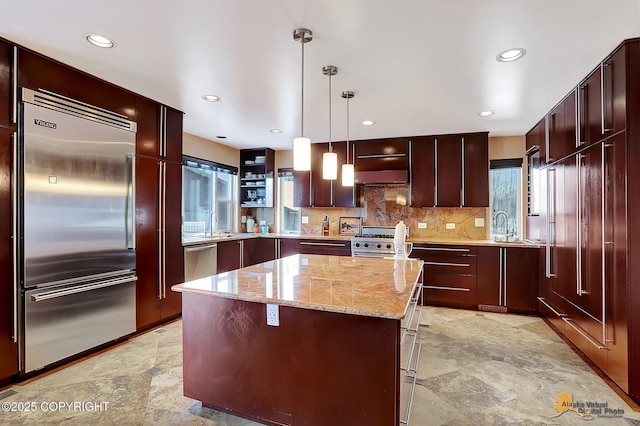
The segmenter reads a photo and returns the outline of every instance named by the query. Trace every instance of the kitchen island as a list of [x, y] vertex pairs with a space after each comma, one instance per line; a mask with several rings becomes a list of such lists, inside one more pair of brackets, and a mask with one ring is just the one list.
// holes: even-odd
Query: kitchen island
[[[173, 286], [173, 290], [183, 293], [183, 367], [185, 396], [202, 401], [204, 406], [271, 425], [292, 424], [317, 425], [337, 424], [396, 425], [407, 421], [419, 350], [415, 343], [419, 319], [415, 307], [421, 287], [421, 274], [423, 261], [312, 255], [295, 255]], [[279, 326], [267, 325], [267, 305], [277, 305]]]

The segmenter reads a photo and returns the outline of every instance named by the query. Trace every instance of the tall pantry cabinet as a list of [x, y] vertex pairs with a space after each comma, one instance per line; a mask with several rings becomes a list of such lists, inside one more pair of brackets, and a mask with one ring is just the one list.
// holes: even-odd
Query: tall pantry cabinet
[[137, 329], [142, 330], [169, 318], [178, 316], [181, 311], [181, 298], [179, 293], [171, 291], [171, 286], [184, 281], [184, 261], [181, 240], [182, 144], [182, 113], [149, 100], [139, 97], [136, 101], [136, 116], [138, 124], [135, 165], [136, 170], [136, 272], [138, 277], [137, 288]]
[[17, 314], [16, 310], [17, 296], [14, 281], [12, 211], [13, 186], [12, 181], [12, 165], [15, 140], [15, 125], [13, 121], [13, 112], [15, 107], [13, 91], [15, 72], [13, 65], [15, 50], [10, 44], [0, 40], [0, 387], [18, 372], [17, 347], [16, 339], [17, 327]]
[[[538, 240], [545, 245], [541, 254], [538, 308], [545, 317], [636, 402], [640, 403], [640, 264], [640, 221], [635, 220], [640, 214], [640, 114], [640, 38], [624, 42], [586, 77], [545, 119], [544, 157], [539, 176], [544, 177], [536, 183], [530, 174], [530, 187], [542, 184], [545, 196], [538, 216], [529, 216], [527, 233], [538, 235]], [[527, 134], [527, 146], [540, 144], [539, 125]], [[540, 232], [541, 224], [539, 218], [544, 218], [544, 232]]]

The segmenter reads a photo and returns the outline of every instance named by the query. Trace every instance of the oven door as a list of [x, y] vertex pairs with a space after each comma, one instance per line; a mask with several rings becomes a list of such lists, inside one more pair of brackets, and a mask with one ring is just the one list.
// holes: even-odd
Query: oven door
[[98, 281], [79, 283], [29, 290], [25, 292], [25, 373], [33, 371], [73, 355], [135, 332], [136, 326], [136, 276], [131, 275]]

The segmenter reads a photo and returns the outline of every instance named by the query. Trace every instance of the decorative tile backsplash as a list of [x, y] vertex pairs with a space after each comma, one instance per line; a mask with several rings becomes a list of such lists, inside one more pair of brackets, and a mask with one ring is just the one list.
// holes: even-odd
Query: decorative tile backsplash
[[[322, 220], [324, 215], [328, 215], [330, 222], [330, 235], [338, 235], [339, 217], [363, 217], [363, 225], [376, 226], [394, 226], [402, 218], [410, 228], [411, 237], [454, 239], [473, 239], [478, 240], [487, 239], [489, 226], [488, 217], [488, 208], [416, 208], [408, 207], [409, 193], [408, 186], [384, 185], [386, 186], [365, 186], [364, 191], [364, 208], [302, 208], [301, 216], [308, 216], [308, 224], [301, 224], [301, 233], [309, 235], [322, 235]], [[482, 219], [484, 226], [476, 226], [476, 219]], [[418, 223], [425, 223], [427, 228], [419, 228]]]

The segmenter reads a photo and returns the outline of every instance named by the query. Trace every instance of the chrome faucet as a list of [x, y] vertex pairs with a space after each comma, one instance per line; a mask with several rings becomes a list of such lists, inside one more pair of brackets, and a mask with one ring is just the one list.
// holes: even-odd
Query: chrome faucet
[[503, 233], [507, 236], [506, 237], [508, 241], [509, 233], [508, 229], [509, 223], [509, 219], [507, 214], [503, 211], [498, 211], [494, 216], [494, 223], [496, 227], [496, 231], [497, 229], [498, 221], [498, 217], [502, 215], [503, 217], [504, 215], [504, 228], [505, 232]]

